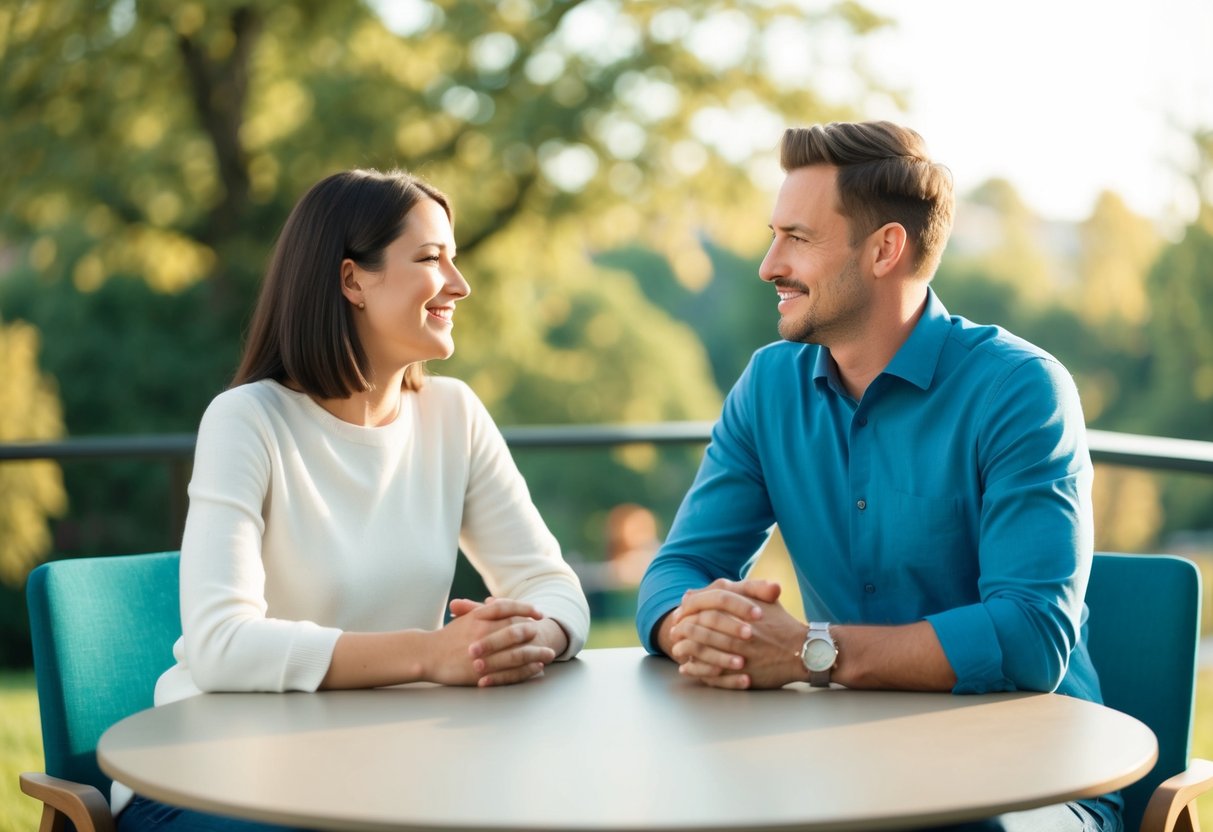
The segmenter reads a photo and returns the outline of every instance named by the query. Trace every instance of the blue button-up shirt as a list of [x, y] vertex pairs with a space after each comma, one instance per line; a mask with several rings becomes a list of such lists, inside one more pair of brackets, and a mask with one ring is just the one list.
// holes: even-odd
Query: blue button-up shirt
[[700, 588], [719, 576], [737, 578], [747, 573], [773, 524], [778, 524], [795, 568], [808, 618], [843, 624], [897, 625], [929, 620], [957, 677], [956, 694], [1008, 690], [1055, 690], [1099, 702], [1098, 682], [1085, 647], [1085, 593], [1092, 557], [1091, 467], [1080, 403], [1072, 378], [1054, 357], [997, 327], [980, 326], [949, 314], [930, 290], [924, 312], [900, 350], [857, 402], [844, 390], [828, 348], [782, 341], [759, 350], [727, 398], [698, 475], [640, 588], [637, 625], [646, 648], [656, 653], [655, 627], [689, 588]]

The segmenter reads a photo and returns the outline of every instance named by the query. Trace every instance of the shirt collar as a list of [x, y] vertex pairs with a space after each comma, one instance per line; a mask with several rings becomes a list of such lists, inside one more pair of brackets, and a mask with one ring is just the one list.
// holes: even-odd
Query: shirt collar
[[926, 303], [922, 314], [911, 333], [884, 370], [884, 374], [896, 376], [924, 390], [929, 388], [934, 376], [943, 347], [949, 336], [952, 326], [950, 315], [932, 289], [928, 286]]
[[[933, 379], [940, 354], [951, 330], [951, 321], [949, 313], [932, 289], [928, 287], [926, 303], [922, 315], [907, 339], [884, 370], [883, 374], [896, 376], [924, 390], [928, 389]], [[828, 349], [824, 347], [818, 350], [813, 369], [813, 377], [816, 382], [824, 381], [837, 391], [842, 389], [835, 364]]]

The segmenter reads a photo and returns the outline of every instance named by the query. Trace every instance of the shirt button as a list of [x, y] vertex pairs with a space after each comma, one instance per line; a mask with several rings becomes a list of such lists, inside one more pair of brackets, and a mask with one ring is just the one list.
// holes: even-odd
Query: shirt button
[[857, 508], [862, 511], [866, 508], [866, 501], [862, 499], [859, 499], [856, 504]]
[[865, 417], [861, 417], [856, 421], [861, 428], [867, 425], [868, 421]]
[[870, 583], [867, 584], [865, 584], [864, 589], [865, 593], [870, 594], [875, 594], [875, 586]]

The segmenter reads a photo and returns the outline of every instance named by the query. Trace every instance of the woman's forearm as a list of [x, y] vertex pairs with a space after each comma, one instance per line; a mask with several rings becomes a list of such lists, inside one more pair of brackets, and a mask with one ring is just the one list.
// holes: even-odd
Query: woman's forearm
[[431, 643], [434, 633], [418, 630], [403, 630], [383, 633], [343, 633], [336, 643], [329, 669], [321, 683], [321, 689], [350, 689], [380, 687], [424, 680], [431, 676]]

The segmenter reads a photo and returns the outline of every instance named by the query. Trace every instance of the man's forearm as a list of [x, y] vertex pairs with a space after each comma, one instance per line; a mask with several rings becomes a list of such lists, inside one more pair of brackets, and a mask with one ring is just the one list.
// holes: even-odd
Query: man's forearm
[[930, 623], [922, 621], [913, 624], [898, 626], [835, 625], [830, 628], [839, 650], [838, 663], [831, 680], [851, 688], [939, 691], [949, 691], [956, 685], [956, 676]]

